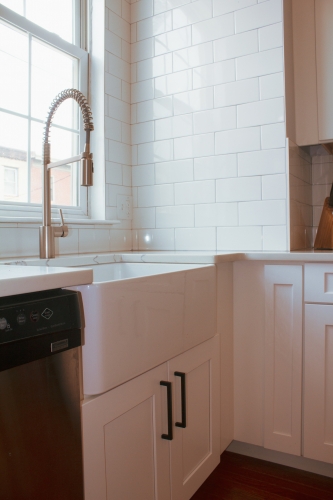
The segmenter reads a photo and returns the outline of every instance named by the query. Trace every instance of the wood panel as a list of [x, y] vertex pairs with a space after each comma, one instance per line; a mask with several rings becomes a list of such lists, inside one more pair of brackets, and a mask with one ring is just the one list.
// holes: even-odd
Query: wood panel
[[264, 447], [275, 450], [297, 455], [301, 455], [301, 402], [302, 380], [302, 266], [281, 266], [267, 265], [265, 270], [265, 406]]

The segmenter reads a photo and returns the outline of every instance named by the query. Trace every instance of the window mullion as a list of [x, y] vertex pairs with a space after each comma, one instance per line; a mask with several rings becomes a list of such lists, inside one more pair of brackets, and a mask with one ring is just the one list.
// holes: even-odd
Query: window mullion
[[[32, 36], [29, 32], [29, 54], [28, 58], [29, 62], [28, 69], [28, 149], [27, 153], [28, 157], [27, 159], [28, 177], [28, 203], [31, 203], [31, 75], [32, 69], [31, 71], [32, 63]], [[24, 0], [24, 5], [26, 1]]]

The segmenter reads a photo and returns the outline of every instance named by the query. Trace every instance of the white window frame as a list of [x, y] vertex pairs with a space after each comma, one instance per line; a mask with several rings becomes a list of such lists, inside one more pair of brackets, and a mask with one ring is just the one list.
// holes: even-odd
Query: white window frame
[[[78, 73], [79, 89], [87, 98], [88, 94], [88, 53], [79, 46], [70, 43], [64, 40], [57, 35], [48, 31], [6, 7], [0, 4], [0, 18], [6, 22], [28, 33], [46, 43], [78, 59]], [[16, 202], [10, 202], [0, 201], [0, 212], [14, 218], [29, 217], [41, 217], [42, 208], [40, 204]], [[52, 205], [52, 212], [58, 213], [58, 209], [62, 208], [65, 215], [72, 218], [88, 218], [88, 188], [80, 186], [78, 174], [78, 185], [79, 205], [75, 207]], [[73, 0], [77, 6], [75, 20], [75, 42], [84, 46], [86, 45], [85, 40], [86, 35], [82, 20], [84, 16], [79, 14], [85, 12], [84, 5], [84, 0]], [[82, 126], [82, 121], [80, 118], [79, 148], [83, 151], [85, 140], [85, 133]], [[26, 118], [26, 115], [22, 115], [11, 111], [10, 114]], [[33, 120], [43, 124], [43, 120], [37, 120]], [[0, 108], [0, 111], [8, 112], [7, 110]], [[42, 135], [41, 137], [41, 150], [42, 148]], [[45, 118], [47, 113], [47, 108], [45, 111]], [[76, 29], [80, 26], [81, 30]], [[67, 127], [58, 127], [65, 129]]]
[[5, 189], [4, 190], [4, 194], [8, 196], [18, 196], [18, 168], [16, 167], [4, 166], [4, 185], [5, 183], [6, 170], [10, 170], [14, 172], [15, 181], [14, 182], [15, 190], [15, 194], [11, 195], [6, 194]]

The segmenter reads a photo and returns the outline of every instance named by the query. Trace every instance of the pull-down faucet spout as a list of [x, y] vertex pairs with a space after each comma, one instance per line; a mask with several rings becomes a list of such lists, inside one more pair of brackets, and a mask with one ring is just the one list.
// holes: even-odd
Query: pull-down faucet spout
[[[43, 221], [40, 230], [40, 258], [47, 259], [55, 257], [55, 237], [64, 237], [68, 235], [68, 229], [63, 220], [61, 208], [60, 210], [61, 226], [51, 226], [51, 206], [50, 173], [51, 168], [53, 168], [70, 163], [80, 161], [81, 165], [81, 186], [93, 186], [93, 156], [90, 150], [90, 133], [94, 128], [91, 110], [84, 95], [79, 91], [75, 89], [66, 89], [57, 95], [51, 105], [45, 122], [43, 138], [43, 192], [42, 203]], [[51, 163], [51, 155], [49, 138], [50, 132], [50, 128], [54, 115], [60, 104], [69, 98], [74, 99], [79, 105], [82, 113], [84, 125], [84, 129], [86, 133], [86, 140], [84, 152], [77, 156]]]

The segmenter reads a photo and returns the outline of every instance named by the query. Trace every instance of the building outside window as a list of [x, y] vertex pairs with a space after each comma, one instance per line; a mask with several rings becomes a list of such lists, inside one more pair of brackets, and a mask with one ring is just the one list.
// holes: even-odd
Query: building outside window
[[[16, 206], [18, 210], [39, 211], [42, 197], [42, 156], [43, 124], [52, 101], [58, 93], [67, 88], [79, 88], [86, 96], [88, 79], [87, 68], [88, 53], [81, 48], [81, 12], [85, 6], [83, 0], [0, 0], [0, 65], [1, 69], [0, 90], [0, 163], [16, 170], [19, 183], [17, 195], [7, 196], [4, 189], [0, 191], [0, 206], [9, 204], [11, 210]], [[78, 105], [74, 100], [70, 99], [63, 103], [56, 113], [51, 128], [51, 162], [79, 154], [80, 149], [80, 141], [84, 142], [81, 118]], [[52, 204], [65, 207], [66, 211], [73, 214], [87, 214], [87, 188], [80, 188], [78, 180], [78, 163], [53, 169], [52, 173], [54, 186]]]
[[4, 196], [13, 198], [18, 196], [18, 168], [8, 167], [4, 167]]

